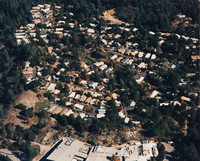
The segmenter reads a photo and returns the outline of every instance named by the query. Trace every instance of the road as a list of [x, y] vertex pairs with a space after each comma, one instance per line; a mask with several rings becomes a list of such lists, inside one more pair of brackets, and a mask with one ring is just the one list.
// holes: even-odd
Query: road
[[13, 161], [19, 161], [21, 160], [17, 158], [10, 150], [6, 149], [0, 149], [0, 154], [7, 156]]

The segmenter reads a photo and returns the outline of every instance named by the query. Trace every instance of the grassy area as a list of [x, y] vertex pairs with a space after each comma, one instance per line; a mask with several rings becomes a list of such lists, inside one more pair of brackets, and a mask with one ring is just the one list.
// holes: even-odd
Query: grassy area
[[42, 100], [44, 101], [39, 101], [41, 102], [36, 103], [35, 108], [36, 111], [39, 111], [45, 108], [49, 108], [51, 104], [52, 103], [48, 100]]

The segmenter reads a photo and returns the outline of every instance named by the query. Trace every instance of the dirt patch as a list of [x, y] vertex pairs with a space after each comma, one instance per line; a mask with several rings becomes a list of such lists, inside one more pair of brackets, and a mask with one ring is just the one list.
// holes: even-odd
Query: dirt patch
[[108, 10], [103, 13], [103, 16], [104, 20], [110, 21], [111, 24], [121, 24], [125, 22], [119, 20], [114, 16], [115, 12], [115, 10], [113, 9], [109, 10]]
[[22, 117], [18, 114], [22, 111], [18, 109], [12, 107], [9, 111], [7, 117], [4, 121], [4, 124], [11, 123], [13, 123], [15, 125], [19, 125], [23, 127], [24, 129], [28, 129], [29, 128], [34, 124], [34, 125], [38, 123], [38, 117], [36, 116], [31, 117], [33, 118], [29, 118], [29, 122], [27, 125], [27, 121], [22, 118], [24, 117]]
[[30, 91], [24, 91], [16, 96], [15, 99], [15, 105], [22, 104], [28, 107], [28, 108], [33, 107], [35, 107], [35, 104], [40, 101], [38, 100], [37, 95], [35, 92], [28, 90]]

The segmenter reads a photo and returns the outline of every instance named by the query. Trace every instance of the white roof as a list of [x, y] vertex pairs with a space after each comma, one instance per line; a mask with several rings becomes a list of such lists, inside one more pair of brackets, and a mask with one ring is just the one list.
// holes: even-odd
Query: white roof
[[124, 111], [119, 111], [121, 112], [118, 112], [119, 117], [124, 118], [125, 118], [125, 116], [123, 112]]
[[128, 123], [130, 119], [127, 117], [126, 117], [124, 121], [126, 123]]
[[136, 104], [135, 100], [134, 102], [133, 100], [130, 104], [131, 107], [134, 107]]
[[146, 64], [143, 62], [141, 62], [138, 66], [138, 68], [146, 68], [147, 64]]
[[152, 54], [151, 58], [152, 60], [156, 59], [156, 55], [154, 54]]
[[98, 67], [104, 64], [104, 62], [98, 62], [94, 63], [94, 65]]
[[139, 84], [144, 80], [144, 77], [141, 77], [135, 81]]
[[105, 39], [102, 39], [102, 41], [104, 44], [105, 45], [109, 44], [108, 43]]
[[78, 93], [75, 97], [75, 99], [78, 99], [76, 100], [80, 99], [81, 95], [79, 94]]
[[134, 32], [138, 30], [138, 28], [134, 28], [133, 30]]
[[145, 57], [146, 58], [150, 58], [151, 54], [152, 53], [147, 53]]
[[48, 86], [47, 91], [53, 92], [55, 90], [56, 84], [54, 83], [52, 83]]
[[83, 110], [84, 106], [79, 104], [75, 104], [74, 107], [78, 109]]
[[68, 139], [64, 139], [52, 153], [48, 156], [47, 160], [62, 161], [71, 161], [74, 157], [74, 156], [81, 148], [84, 144], [84, 143], [77, 140], [70, 138], [66, 138]]
[[143, 52], [139, 52], [138, 55], [139, 59], [140, 58], [145, 54]]
[[153, 98], [159, 94], [159, 92], [155, 90], [150, 94], [150, 98]]
[[105, 114], [101, 113], [102, 114], [97, 114], [97, 116], [95, 117], [100, 118], [105, 117]]
[[56, 28], [56, 31], [63, 31], [65, 29], [63, 28]]
[[104, 65], [102, 65], [99, 69], [103, 71], [104, 70], [108, 67], [105, 63]]
[[97, 87], [99, 83], [96, 82], [92, 82], [88, 84], [88, 86], [93, 88], [93, 89], [97, 88]]
[[151, 31], [149, 32], [151, 35], [155, 35], [155, 33]]
[[82, 119], [87, 115], [85, 113], [80, 113], [79, 115]]
[[68, 116], [74, 113], [70, 108], [69, 112], [68, 110], [64, 115]]
[[118, 56], [117, 55], [113, 55], [110, 59], [113, 60], [117, 58]]
[[69, 95], [69, 98], [74, 98], [76, 94], [77, 93], [73, 92]]
[[94, 29], [90, 29], [90, 28], [86, 31], [89, 33], [95, 33], [95, 30]]
[[170, 104], [168, 103], [160, 103], [160, 106], [168, 106]]

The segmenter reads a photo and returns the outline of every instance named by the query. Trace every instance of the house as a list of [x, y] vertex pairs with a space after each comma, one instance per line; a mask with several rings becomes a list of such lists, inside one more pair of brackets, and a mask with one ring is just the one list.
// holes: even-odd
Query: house
[[115, 94], [117, 93], [112, 93], [112, 95], [111, 95], [114, 100], [115, 98], [115, 100], [121, 95]]
[[94, 89], [96, 89], [99, 83], [95, 82], [88, 81], [88, 86]]
[[77, 94], [74, 99], [79, 100], [81, 96], [80, 94]]
[[155, 35], [155, 33], [151, 31], [150, 30], [149, 34], [154, 35]]
[[108, 66], [105, 64], [103, 65], [99, 68], [101, 71], [105, 70]]
[[55, 89], [53, 93], [57, 95], [58, 94], [60, 93], [60, 90]]
[[109, 59], [114, 60], [118, 58], [118, 56], [116, 55], [114, 55]]
[[75, 23], [69, 23], [69, 25], [72, 29], [73, 27], [74, 29]]
[[48, 86], [47, 91], [52, 92], [55, 90], [56, 84], [54, 83], [52, 83]]
[[62, 108], [58, 106], [58, 107], [54, 109], [52, 113], [54, 114], [58, 114], [62, 112], [63, 108]]
[[151, 59], [152, 60], [156, 59], [156, 55], [154, 54], [152, 54]]
[[69, 13], [70, 16], [74, 16], [74, 13], [70, 12]]
[[109, 81], [109, 79], [108, 78], [104, 78], [102, 79], [104, 83], [108, 83]]
[[71, 94], [67, 97], [71, 98], [74, 98], [76, 94], [75, 92], [71, 92]]
[[101, 113], [103, 114], [97, 114], [96, 116], [98, 119], [106, 116], [104, 115], [106, 114]]
[[129, 60], [130, 59], [126, 58], [121, 61], [122, 64], [126, 64]]
[[32, 37], [36, 37], [36, 33], [30, 33], [31, 38]]
[[84, 102], [87, 98], [88, 97], [84, 95], [83, 94], [79, 100], [80, 102]]
[[109, 42], [108, 45], [113, 45], [114, 41], [113, 40]]
[[184, 101], [190, 102], [192, 100], [190, 98], [183, 96], [182, 95], [181, 100]]
[[89, 33], [95, 33], [95, 30], [90, 28], [86, 31]]
[[97, 88], [99, 91], [102, 91], [105, 87], [102, 85]]
[[55, 31], [57, 32], [61, 32], [65, 29], [63, 28], [56, 28]]
[[150, 58], [151, 54], [149, 53], [147, 53], [145, 57], [146, 58]]
[[132, 64], [134, 60], [132, 59], [131, 59], [125, 64], [130, 65]]
[[124, 54], [126, 50], [124, 48], [120, 48], [119, 50], [118, 48], [118, 52]]
[[107, 45], [109, 43], [104, 39], [100, 40], [105, 44], [103, 45]]
[[115, 100], [116, 106], [121, 106], [121, 101]]
[[106, 113], [106, 109], [102, 108], [99, 108], [98, 111], [98, 113], [102, 114], [101, 113], [105, 114]]
[[102, 94], [95, 92], [91, 95], [96, 98], [98, 97], [101, 97], [102, 95]]
[[98, 25], [91, 23], [90, 24], [91, 27], [96, 27]]
[[104, 65], [104, 62], [98, 62], [94, 63], [95, 66], [98, 67]]
[[86, 74], [88, 75], [92, 75], [94, 72], [95, 71], [90, 71]]
[[[127, 56], [128, 55], [130, 55], [132, 51], [129, 49], [126, 51]], [[128, 45], [127, 43], [126, 46], [129, 46], [129, 43], [127, 41]]]
[[139, 52], [138, 55], [139, 58], [142, 58], [144, 54], [143, 52]]
[[86, 114], [84, 113], [80, 113], [79, 115], [82, 119], [85, 118]]
[[126, 117], [124, 121], [126, 123], [128, 123], [130, 119], [131, 118]]
[[159, 92], [155, 90], [150, 94], [150, 98], [153, 98], [159, 94]]
[[118, 34], [113, 37], [116, 39], [121, 37], [122, 36]]
[[125, 118], [125, 116], [123, 112], [124, 111], [120, 111], [119, 113], [118, 111], [118, 116], [122, 118]]
[[32, 24], [28, 24], [25, 26], [29, 29], [31, 29], [35, 27], [35, 24], [31, 23]]
[[134, 107], [136, 104], [136, 102], [135, 101], [131, 101], [130, 106], [130, 107]]
[[148, 65], [143, 62], [141, 62], [138, 66], [138, 68], [146, 68], [147, 66]]
[[170, 104], [168, 103], [160, 103], [160, 106], [168, 106]]
[[137, 28], [135, 28], [134, 27], [133, 32], [135, 32], [139, 29]]
[[191, 58], [192, 60], [196, 60], [200, 59], [200, 55], [192, 55]]
[[89, 104], [92, 99], [92, 97], [88, 97], [85, 101], [85, 103]]
[[116, 61], [119, 62], [123, 59], [123, 57], [119, 57], [119, 59], [118, 57]]
[[40, 7], [39, 6], [36, 6], [32, 7], [32, 10], [40, 10]]
[[138, 84], [142, 84], [141, 83], [144, 79], [144, 77], [140, 77], [139, 79], [136, 79], [136, 81]]
[[136, 56], [138, 53], [138, 51], [136, 49], [133, 53], [132, 51], [131, 54], [132, 56]]
[[74, 113], [71, 109], [67, 111], [64, 115], [69, 116]]
[[84, 106], [79, 104], [75, 104], [74, 106], [76, 109], [83, 110]]
[[90, 101], [90, 105], [94, 105], [96, 103], [97, 99], [93, 99]]

